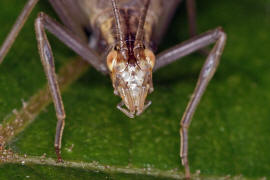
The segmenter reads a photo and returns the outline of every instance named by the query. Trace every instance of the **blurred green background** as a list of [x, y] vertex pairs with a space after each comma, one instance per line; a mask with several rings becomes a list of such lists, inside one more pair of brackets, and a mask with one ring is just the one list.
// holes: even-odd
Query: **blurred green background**
[[[239, 1], [227, 0], [220, 1], [206, 0], [197, 2], [198, 16], [198, 28], [200, 33], [218, 26], [222, 26], [228, 36], [227, 44], [219, 67], [204, 96], [194, 116], [189, 133], [189, 156], [192, 173], [199, 169], [203, 175], [210, 176], [242, 175], [248, 178], [270, 177], [270, 66], [270, 0], [245, 0]], [[96, 161], [102, 164], [126, 166], [130, 164], [136, 167], [143, 168], [151, 167], [163, 170], [178, 169], [183, 172], [179, 156], [179, 122], [195, 85], [201, 67], [205, 58], [198, 54], [193, 54], [156, 72], [153, 76], [155, 91], [149, 98], [154, 103], [141, 116], [134, 119], [129, 119], [114, 106], [121, 100], [113, 94], [113, 90], [109, 77], [104, 77], [92, 68], [62, 94], [67, 116], [63, 139], [62, 154], [65, 160], [90, 162]], [[0, 68], [0, 122], [10, 114], [14, 108], [20, 109], [22, 105], [22, 99], [26, 101], [41, 88], [45, 85], [46, 81], [38, 54], [34, 31], [34, 19], [39, 11], [44, 11], [56, 17], [47, 1], [43, 1], [38, 4]], [[56, 121], [54, 109], [52, 103], [38, 116], [34, 122], [15, 138], [9, 146], [17, 153], [40, 156], [44, 153], [49, 157], [55, 158], [53, 147]], [[0, 179], [24, 179], [28, 176], [33, 179], [142, 179], [154, 179], [154, 177], [118, 174], [108, 174], [86, 171], [86, 170], [35, 165], [25, 166], [8, 164], [0, 166]], [[188, 32], [185, 8], [183, 4], [179, 8], [159, 49], [165, 49], [188, 38]], [[0, 42], [2, 43], [19, 13], [26, 1], [8, 0], [0, 3]], [[50, 34], [49, 37], [55, 57], [57, 69], [77, 56]], [[74, 145], [72, 152], [67, 151], [72, 144]]]

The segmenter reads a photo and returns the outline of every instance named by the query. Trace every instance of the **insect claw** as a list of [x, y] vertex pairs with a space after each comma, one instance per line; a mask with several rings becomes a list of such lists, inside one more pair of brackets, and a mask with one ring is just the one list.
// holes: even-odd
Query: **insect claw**
[[60, 157], [58, 157], [57, 162], [58, 163], [63, 163], [63, 159]]
[[63, 163], [63, 160], [61, 156], [61, 152], [59, 148], [57, 147], [55, 147], [55, 151], [57, 156], [57, 163]]

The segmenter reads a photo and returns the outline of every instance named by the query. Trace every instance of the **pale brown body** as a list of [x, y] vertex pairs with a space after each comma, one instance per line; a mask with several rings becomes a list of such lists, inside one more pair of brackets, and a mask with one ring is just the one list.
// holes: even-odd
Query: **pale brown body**
[[[198, 36], [194, 36], [196, 32], [195, 19], [195, 4], [194, 0], [186, 0], [189, 22], [190, 33], [192, 38], [160, 53], [156, 57], [153, 53], [160, 41], [177, 6], [183, 0], [116, 0], [82, 0], [49, 0], [64, 25], [60, 24], [41, 11], [37, 17], [35, 23], [35, 29], [41, 61], [43, 65], [54, 104], [58, 121], [57, 123], [55, 139], [55, 148], [58, 159], [58, 161], [62, 161], [61, 154], [61, 144], [66, 115], [63, 104], [55, 71], [53, 54], [45, 30], [49, 31], [89, 63], [98, 71], [104, 74], [110, 74], [114, 89], [114, 93], [122, 98], [122, 102], [116, 107], [130, 117], [134, 117], [134, 114], [139, 115], [151, 104], [146, 99], [147, 94], [153, 92], [152, 76], [152, 72], [157, 70], [191, 53], [199, 50], [211, 44], [215, 44], [207, 57], [205, 62], [201, 70], [194, 92], [182, 117], [180, 130], [181, 142], [180, 156], [185, 169], [186, 178], [191, 178], [188, 161], [188, 130], [194, 113], [199, 102], [218, 66], [226, 41], [226, 35], [221, 28], [217, 28], [204, 33]], [[1, 63], [17, 36], [30, 13], [39, 0], [29, 0], [8, 36], [0, 49], [0, 63]], [[121, 107], [125, 105], [127, 109]]]

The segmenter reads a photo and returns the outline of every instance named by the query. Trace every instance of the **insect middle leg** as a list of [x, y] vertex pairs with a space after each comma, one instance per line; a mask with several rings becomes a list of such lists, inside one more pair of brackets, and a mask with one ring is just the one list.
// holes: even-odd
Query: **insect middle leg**
[[195, 89], [191, 98], [188, 104], [184, 113], [180, 124], [181, 126], [180, 130], [181, 142], [180, 156], [182, 160], [182, 164], [184, 165], [185, 169], [186, 178], [190, 178], [190, 170], [188, 162], [188, 129], [190, 125], [193, 115], [200, 100], [209, 82], [213, 76], [219, 63], [221, 55], [223, 51], [226, 41], [226, 35], [221, 28], [217, 28], [217, 29], [209, 31], [199, 36], [197, 36], [191, 39], [165, 51], [160, 53], [157, 58], [156, 66], [154, 70], [156, 70], [180, 58], [200, 49], [211, 44], [215, 42], [214, 46], [210, 52], [201, 70]]

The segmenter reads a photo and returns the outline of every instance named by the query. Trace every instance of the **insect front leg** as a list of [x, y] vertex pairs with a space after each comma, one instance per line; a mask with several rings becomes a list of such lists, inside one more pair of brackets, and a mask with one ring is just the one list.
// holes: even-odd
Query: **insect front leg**
[[54, 144], [58, 162], [62, 161], [61, 154], [61, 143], [62, 137], [65, 121], [66, 116], [60, 91], [56, 76], [55, 69], [53, 54], [45, 32], [44, 24], [44, 20], [42, 16], [38, 16], [38, 17], [35, 22], [35, 27], [36, 35], [38, 46], [38, 48], [41, 59], [48, 82], [48, 84], [50, 91], [54, 104], [58, 121], [57, 123], [55, 139], [55, 144]]
[[2, 63], [4, 58], [10, 49], [13, 44], [15, 40], [22, 28], [29, 16], [36, 4], [37, 4], [38, 0], [28, 0], [28, 1], [24, 7], [21, 13], [17, 19], [11, 30], [5, 40], [3, 44], [0, 49], [0, 64]]
[[55, 71], [53, 54], [46, 34], [45, 29], [53, 34], [65, 44], [81, 56], [92, 65], [99, 71], [103, 73], [107, 73], [107, 69], [104, 64], [100, 60], [98, 55], [94, 52], [82, 41], [76, 36], [68, 29], [64, 27], [52, 19], [47, 15], [41, 11], [38, 16], [35, 22], [35, 28], [38, 45], [40, 55], [43, 66], [47, 77], [51, 95], [54, 103], [55, 108], [58, 121], [56, 129], [55, 142], [55, 148], [58, 160], [58, 161], [62, 161], [61, 154], [61, 141], [64, 127], [65, 113], [63, 104], [60, 92], [58, 83], [56, 77]]
[[197, 36], [191, 39], [172, 48], [160, 53], [157, 57], [157, 61], [155, 70], [156, 70], [180, 58], [211, 44], [215, 42], [214, 46], [210, 52], [201, 70], [195, 89], [191, 98], [187, 106], [183, 116], [180, 124], [181, 126], [180, 130], [181, 142], [180, 156], [182, 160], [182, 164], [184, 165], [185, 169], [186, 178], [190, 178], [190, 171], [188, 161], [188, 129], [190, 125], [193, 115], [200, 100], [209, 82], [213, 76], [219, 63], [221, 55], [223, 51], [226, 41], [226, 35], [221, 28], [217, 28], [217, 29], [209, 31], [199, 36]]

